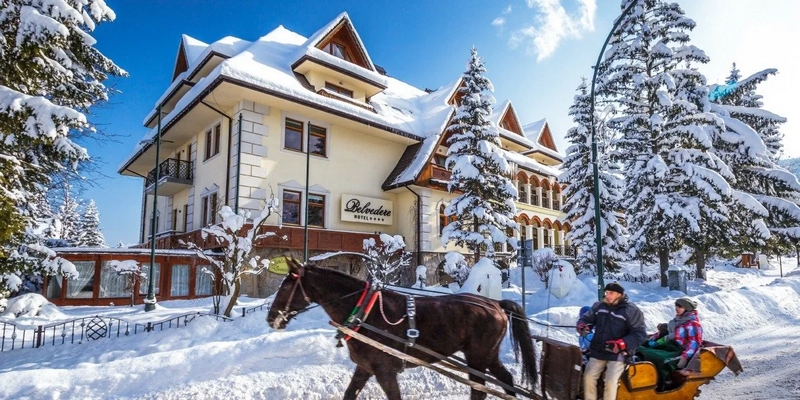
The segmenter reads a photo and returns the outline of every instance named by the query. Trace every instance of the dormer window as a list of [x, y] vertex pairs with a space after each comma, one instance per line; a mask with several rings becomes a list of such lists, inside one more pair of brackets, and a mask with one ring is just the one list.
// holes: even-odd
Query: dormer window
[[325, 82], [325, 89], [339, 94], [350, 98], [353, 98], [353, 91], [347, 89], [329, 82]]
[[323, 50], [336, 57], [347, 61], [351, 61], [351, 60], [347, 53], [346, 48], [344, 45], [337, 43], [332, 41], [325, 46]]

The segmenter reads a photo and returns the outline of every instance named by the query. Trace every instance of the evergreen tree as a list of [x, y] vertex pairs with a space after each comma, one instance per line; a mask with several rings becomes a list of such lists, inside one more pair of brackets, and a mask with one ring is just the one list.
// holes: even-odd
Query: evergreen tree
[[102, 84], [110, 75], [125, 76], [125, 72], [94, 48], [95, 41], [90, 34], [98, 23], [113, 20], [116, 14], [101, 0], [45, 2], [26, 0], [0, 0], [0, 189], [4, 194], [0, 199], [0, 218], [3, 222], [0, 232], [0, 293], [4, 286], [13, 290], [18, 285], [20, 273], [56, 273], [62, 264], [58, 262], [43, 262], [22, 245], [36, 243], [38, 238], [31, 237], [36, 219], [35, 207], [30, 201], [38, 193], [46, 191], [50, 174], [74, 168], [76, 164], [89, 159], [86, 150], [74, 142], [75, 137], [94, 131], [86, 116], [89, 107], [108, 98], [109, 89]]
[[495, 261], [495, 244], [507, 243], [516, 250], [517, 244], [512, 232], [519, 227], [513, 219], [516, 213], [515, 200], [518, 192], [509, 178], [510, 166], [506, 160], [500, 144], [498, 129], [488, 120], [495, 100], [492, 94], [493, 88], [488, 78], [483, 75], [486, 71], [483, 62], [479, 57], [476, 49], [472, 47], [467, 69], [463, 76], [463, 84], [459, 91], [461, 95], [461, 102], [446, 132], [451, 135], [448, 141], [449, 146], [446, 164], [452, 172], [448, 188], [451, 193], [461, 192], [445, 209], [445, 215], [457, 217], [443, 229], [442, 240], [446, 243], [453, 241], [460, 246], [465, 245], [474, 252], [476, 259], [480, 258], [481, 251], [485, 251], [485, 256]]
[[82, 218], [80, 213], [81, 205], [79, 201], [71, 192], [68, 186], [64, 192], [64, 198], [55, 215], [55, 234], [54, 238], [63, 240], [71, 246], [80, 246], [82, 241], [81, 237], [83, 232], [81, 224]]
[[105, 239], [100, 229], [100, 214], [96, 207], [94, 200], [90, 200], [89, 204], [85, 209], [80, 225], [81, 232], [78, 244], [78, 246], [87, 247], [106, 247]]
[[[769, 251], [771, 247], [778, 248], [787, 242], [800, 243], [800, 183], [795, 175], [776, 163], [782, 152], [782, 136], [779, 129], [786, 119], [763, 109], [762, 97], [755, 92], [757, 86], [776, 73], [777, 69], [766, 69], [743, 79], [734, 63], [732, 70], [724, 85], [712, 85], [710, 97], [715, 103], [712, 109], [726, 124], [727, 130], [725, 138], [715, 141], [715, 150], [729, 166], [738, 179], [733, 184], [734, 189], [755, 200], [762, 210], [757, 214], [742, 212], [735, 214], [742, 219], [737, 237], [738, 250], [754, 250]], [[770, 238], [771, 233], [779, 237]]]
[[[569, 242], [577, 246], [579, 251], [576, 257], [579, 267], [588, 268], [596, 264], [596, 241], [594, 187], [594, 180], [591, 145], [591, 101], [585, 78], [579, 86], [569, 113], [577, 125], [567, 132], [567, 140], [572, 144], [566, 151], [562, 174], [560, 178], [567, 186], [564, 194], [567, 199], [562, 210], [566, 215], [565, 220], [570, 222], [571, 228], [567, 235]], [[598, 158], [599, 186], [601, 213], [601, 235], [603, 242], [603, 265], [610, 270], [619, 270], [618, 261], [626, 259], [627, 238], [624, 226], [618, 221], [615, 211], [619, 205], [622, 197], [621, 190], [624, 184], [620, 178], [621, 174], [617, 165], [609, 162], [607, 151], [608, 138], [604, 137], [605, 129], [596, 129], [595, 133], [598, 144]], [[599, 119], [596, 114], [594, 120], [597, 127]]]
[[[623, 164], [626, 175], [626, 198], [623, 204], [631, 237], [631, 252], [640, 258], [658, 255], [661, 269], [662, 287], [667, 285], [666, 271], [669, 266], [669, 252], [683, 244], [693, 247], [698, 270], [701, 276], [708, 246], [729, 240], [726, 228], [732, 200], [732, 191], [727, 181], [734, 178], [724, 163], [710, 151], [713, 138], [723, 132], [724, 124], [709, 111], [708, 89], [705, 78], [693, 65], [708, 62], [708, 58], [703, 51], [690, 44], [689, 32], [695, 27], [695, 22], [686, 16], [678, 4], [657, 0], [639, 0], [614, 33], [599, 71], [598, 94], [617, 104], [618, 114], [608, 122], [620, 134], [613, 144], [615, 160]], [[622, 0], [623, 9], [636, 0]]]

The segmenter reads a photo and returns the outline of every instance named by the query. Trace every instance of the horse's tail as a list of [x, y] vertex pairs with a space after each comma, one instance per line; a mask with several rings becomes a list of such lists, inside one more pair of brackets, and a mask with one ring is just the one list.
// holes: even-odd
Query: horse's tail
[[522, 359], [523, 373], [523, 381], [531, 383], [535, 388], [537, 380], [537, 371], [535, 359], [535, 350], [526, 316], [521, 306], [517, 303], [511, 300], [501, 300], [499, 303], [502, 309], [508, 313], [511, 324], [511, 338], [516, 360], [519, 361], [520, 355]]

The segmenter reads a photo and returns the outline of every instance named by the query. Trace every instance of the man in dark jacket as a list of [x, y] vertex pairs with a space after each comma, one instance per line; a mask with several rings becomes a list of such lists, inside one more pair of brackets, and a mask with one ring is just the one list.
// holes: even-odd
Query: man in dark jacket
[[592, 324], [595, 328], [589, 351], [589, 361], [586, 367], [583, 378], [584, 388], [584, 400], [597, 400], [597, 381], [605, 368], [605, 381], [603, 399], [608, 400], [616, 399], [619, 378], [625, 370], [625, 357], [630, 350], [631, 353], [646, 340], [647, 336], [643, 314], [634, 304], [628, 302], [628, 298], [624, 293], [624, 288], [616, 281], [605, 286], [605, 295], [603, 300], [595, 303], [589, 311], [580, 316], [577, 327], [579, 333], [585, 332]]

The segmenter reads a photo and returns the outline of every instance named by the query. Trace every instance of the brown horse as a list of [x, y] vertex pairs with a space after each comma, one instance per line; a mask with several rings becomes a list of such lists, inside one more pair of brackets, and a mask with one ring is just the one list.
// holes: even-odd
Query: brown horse
[[[496, 301], [475, 295], [460, 294], [435, 297], [416, 297], [416, 327], [420, 333], [415, 343], [448, 357], [459, 351], [463, 352], [467, 366], [478, 371], [488, 371], [500, 381], [513, 386], [513, 377], [499, 360], [499, 349], [511, 317], [512, 341], [515, 352], [522, 360], [524, 381], [536, 383], [535, 353], [527, 322], [520, 306], [511, 300]], [[353, 311], [367, 282], [334, 270], [290, 262], [290, 272], [282, 283], [269, 310], [267, 321], [273, 329], [284, 329], [290, 320], [312, 303], [318, 303], [334, 322], [343, 324]], [[401, 400], [397, 377], [404, 367], [415, 367], [372, 346], [354, 339], [347, 342], [350, 358], [357, 365], [343, 399], [355, 399], [373, 374], [389, 400]], [[408, 318], [393, 326], [407, 315], [407, 299], [405, 295], [390, 291], [383, 291], [379, 302], [363, 322], [404, 339], [409, 328]], [[366, 329], [361, 329], [358, 333], [429, 363], [434, 363], [440, 360], [405, 344]], [[485, 399], [485, 393], [472, 389], [470, 399]], [[486, 383], [484, 378], [470, 374], [469, 379], [480, 384]]]

